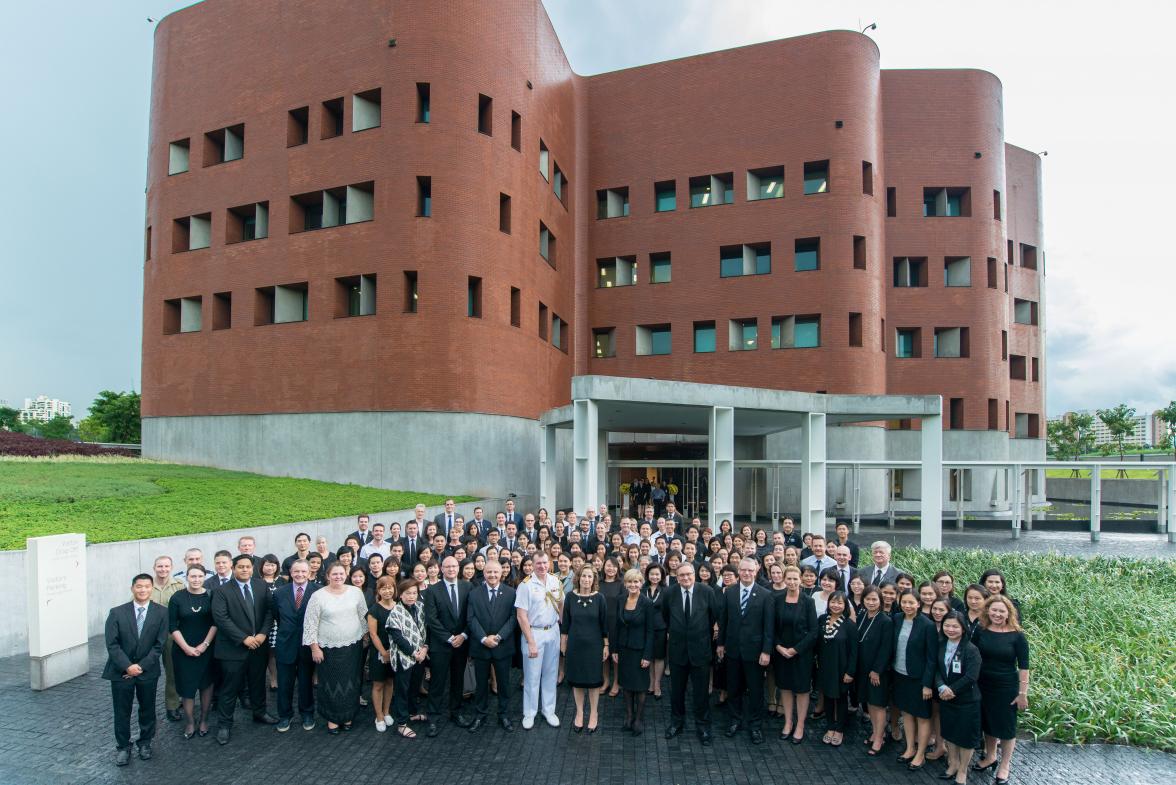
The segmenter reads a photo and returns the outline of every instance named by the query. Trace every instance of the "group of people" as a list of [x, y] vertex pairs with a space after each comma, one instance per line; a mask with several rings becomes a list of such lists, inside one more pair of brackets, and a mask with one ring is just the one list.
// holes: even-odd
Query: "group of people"
[[[1019, 711], [1027, 707], [1029, 656], [1019, 607], [995, 568], [957, 595], [955, 577], [943, 570], [924, 582], [890, 564], [891, 546], [883, 540], [863, 549], [849, 539], [849, 527], [838, 523], [835, 538], [798, 532], [790, 519], [774, 532], [723, 522], [714, 530], [682, 517], [670, 501], [661, 517], [646, 505], [637, 519], [622, 517], [614, 524], [608, 509], [519, 515], [511, 501], [490, 522], [479, 507], [467, 523], [450, 500], [432, 521], [419, 505], [412, 520], [385, 526], [364, 515], [337, 551], [300, 533], [290, 557], [258, 556], [252, 536], [239, 539], [236, 555], [218, 550], [208, 570], [199, 549], [186, 551], [182, 571], [173, 575], [168, 555], [132, 580], [132, 601], [111, 610], [106, 627], [118, 765], [131, 760], [130, 718], [134, 700], [139, 701], [138, 755], [151, 758], [156, 684], [164, 672], [167, 717], [184, 723], [183, 738], [208, 735], [229, 744], [237, 703], [247, 706], [255, 721], [289, 731], [297, 709], [304, 731], [324, 720], [329, 734], [349, 732], [367, 706], [378, 732], [435, 737], [445, 720], [476, 733], [490, 722], [490, 695], [495, 694], [496, 724], [513, 732], [513, 667], [522, 669], [522, 727], [530, 730], [539, 716], [557, 728], [556, 686], [566, 681], [575, 699], [574, 733], [598, 731], [600, 696], [624, 696], [624, 732], [643, 734], [647, 696], [660, 700], [667, 673], [671, 696], [667, 740], [685, 732], [688, 691], [699, 743], [712, 745], [712, 695], [726, 712], [725, 737], [747, 732], [753, 745], [763, 743], [766, 716], [783, 720], [779, 739], [804, 744], [808, 720], [825, 719], [824, 744], [842, 746], [855, 712], [868, 727], [865, 754], [879, 756], [888, 742], [902, 743], [897, 761], [916, 771], [930, 760], [946, 760], [942, 778], [964, 783], [969, 771], [994, 771], [998, 785], [1008, 780]], [[267, 708], [267, 676], [276, 692], [276, 715]]]

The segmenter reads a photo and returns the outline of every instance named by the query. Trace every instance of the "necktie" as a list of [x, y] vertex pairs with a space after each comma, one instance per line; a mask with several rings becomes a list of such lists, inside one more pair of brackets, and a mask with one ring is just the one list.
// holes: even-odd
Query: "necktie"
[[744, 588], [741, 591], [741, 596], [740, 609], [741, 615], [745, 615], [749, 598], [750, 592], [748, 589]]
[[448, 534], [452, 528], [453, 524], [453, 517], [448, 515], [447, 520], [447, 526], [446, 533]]
[[253, 597], [249, 583], [245, 583], [242, 587], [244, 597], [249, 607], [252, 608], [253, 606]]
[[842, 589], [848, 591], [848, 581], [847, 570], [843, 569], [841, 571], [841, 579]]
[[873, 579], [872, 584], [876, 586], [880, 585], [882, 572], [881, 568], [876, 567], [875, 572]]
[[295, 590], [295, 606], [296, 610], [300, 608], [303, 597], [304, 586], [297, 586]]
[[687, 620], [689, 620], [691, 615], [691, 592], [685, 592], [684, 609], [684, 613]]
[[452, 603], [455, 614], [459, 611], [458, 601], [456, 592], [456, 588], [454, 584], [449, 584], [449, 588], [451, 603]]
[[144, 629], [146, 608], [136, 606], [136, 617], [137, 635], [141, 636]]
[[411, 540], [409, 542], [409, 556], [410, 562], [415, 561], [415, 541]]
[[492, 606], [496, 598], [497, 592], [497, 588], [490, 588], [490, 603]]

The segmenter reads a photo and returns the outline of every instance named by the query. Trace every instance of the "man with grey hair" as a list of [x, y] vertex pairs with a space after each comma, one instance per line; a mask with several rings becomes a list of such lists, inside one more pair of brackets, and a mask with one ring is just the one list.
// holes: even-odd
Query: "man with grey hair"
[[856, 574], [860, 576], [866, 585], [880, 586], [883, 582], [894, 582], [898, 575], [898, 571], [890, 562], [892, 547], [888, 541], [880, 540], [871, 544], [871, 552], [873, 564], [859, 569]]
[[713, 591], [709, 586], [696, 582], [695, 568], [691, 563], [681, 564], [676, 573], [677, 583], [666, 591], [661, 610], [667, 629], [668, 640], [667, 657], [670, 666], [671, 690], [671, 721], [665, 733], [665, 739], [671, 739], [683, 732], [685, 723], [687, 683], [692, 686], [693, 706], [696, 729], [702, 746], [711, 746], [711, 722], [708, 689], [713, 656], [711, 645], [713, 631], [719, 620], [719, 608]]
[[[459, 579], [459, 562], [454, 556], [446, 556], [441, 565], [442, 579], [424, 591], [424, 598], [431, 674], [428, 705], [429, 715], [426, 737], [433, 738], [439, 734], [437, 725], [447, 696], [449, 719], [459, 727], [468, 728], [471, 722], [459, 714], [462, 702], [465, 668], [469, 652], [469, 640], [467, 616], [468, 601], [472, 586], [468, 581]], [[417, 513], [424, 511], [421, 505]]]
[[726, 732], [727, 737], [733, 737], [744, 727], [748, 728], [752, 744], [763, 744], [762, 719], [764, 704], [764, 669], [769, 665], [774, 633], [774, 607], [771, 592], [755, 582], [758, 564], [753, 558], [743, 558], [738, 565], [739, 580], [724, 591], [720, 606], [717, 656], [726, 661], [730, 716], [730, 724]]
[[177, 580], [186, 581], [186, 574], [187, 568], [194, 564], [199, 564], [203, 565], [203, 554], [201, 549], [193, 547], [186, 550], [184, 554], [184, 570], [173, 574]]

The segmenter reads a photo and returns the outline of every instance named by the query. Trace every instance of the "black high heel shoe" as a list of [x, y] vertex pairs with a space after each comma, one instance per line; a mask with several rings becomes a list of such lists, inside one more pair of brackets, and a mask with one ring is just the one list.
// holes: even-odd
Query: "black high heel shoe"
[[974, 764], [970, 767], [972, 772], [983, 772], [995, 768], [999, 762], [999, 758], [994, 760], [989, 764], [984, 766], [980, 766], [979, 763]]
[[994, 779], [994, 785], [1006, 785], [1009, 781], [1008, 777], [1004, 778], [996, 777]]

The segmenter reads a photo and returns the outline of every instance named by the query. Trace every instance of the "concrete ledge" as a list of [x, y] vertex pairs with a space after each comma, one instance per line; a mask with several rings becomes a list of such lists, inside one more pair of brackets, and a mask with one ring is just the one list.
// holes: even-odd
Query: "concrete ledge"
[[87, 642], [74, 647], [42, 657], [30, 657], [30, 685], [33, 690], [44, 690], [86, 674], [89, 666], [89, 647]]

